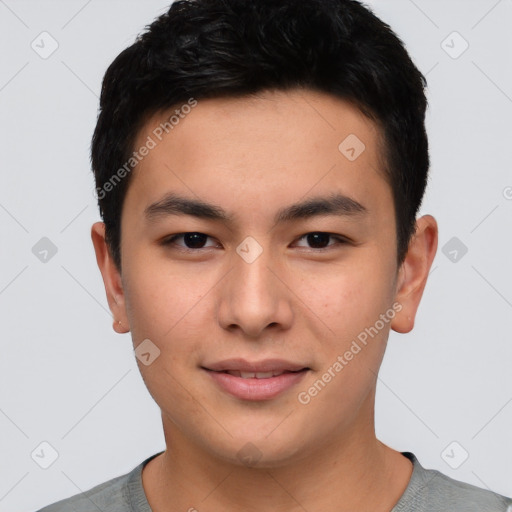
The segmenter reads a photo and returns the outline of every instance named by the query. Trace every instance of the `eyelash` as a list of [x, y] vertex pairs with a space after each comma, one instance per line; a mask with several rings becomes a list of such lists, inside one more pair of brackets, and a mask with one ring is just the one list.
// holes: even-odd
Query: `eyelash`
[[[207, 249], [211, 249], [213, 247], [203, 247], [195, 249], [176, 245], [176, 240], [182, 238], [186, 235], [193, 234], [204, 235], [210, 238], [214, 238], [199, 232], [185, 232], [174, 235], [169, 238], [165, 239], [160, 243], [164, 246], [176, 246], [180, 251], [187, 252], [196, 252]], [[321, 248], [306, 248], [312, 251], [319, 252], [323, 252], [331, 249], [335, 247], [349, 243], [349, 241], [346, 237], [326, 232], [314, 231], [305, 234], [298, 238], [299, 241], [304, 239], [309, 235], [316, 234], [327, 235], [331, 238], [336, 240], [336, 244]]]

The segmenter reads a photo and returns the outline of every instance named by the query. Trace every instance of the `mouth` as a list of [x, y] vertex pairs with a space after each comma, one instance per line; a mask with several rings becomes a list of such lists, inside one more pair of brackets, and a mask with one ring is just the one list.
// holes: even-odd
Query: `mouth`
[[[238, 372], [237, 377], [242, 373], [264, 374], [272, 372], [277, 374], [287, 372], [292, 372], [301, 371], [307, 368], [304, 364], [293, 362], [283, 359], [279, 359], [275, 358], [258, 361], [250, 361], [239, 357], [211, 363], [203, 365], [202, 368], [208, 370], [224, 372]], [[262, 378], [266, 378], [264, 375]]]
[[[217, 373], [224, 373], [245, 379], [267, 379], [285, 374], [286, 373], [297, 373], [301, 372], [305, 370], [309, 370], [309, 368], [304, 368], [301, 370], [292, 371], [288, 370], [279, 371], [259, 372], [255, 372], [236, 370], [228, 370], [220, 371]], [[214, 371], [213, 369], [209, 371]]]
[[235, 369], [219, 370], [214, 370], [210, 368], [201, 367], [210, 377], [216, 385], [218, 389], [231, 396], [246, 401], [261, 401], [270, 400], [290, 390], [299, 384], [310, 370], [309, 366], [293, 370], [285, 369], [277, 369], [266, 371], [251, 371]]

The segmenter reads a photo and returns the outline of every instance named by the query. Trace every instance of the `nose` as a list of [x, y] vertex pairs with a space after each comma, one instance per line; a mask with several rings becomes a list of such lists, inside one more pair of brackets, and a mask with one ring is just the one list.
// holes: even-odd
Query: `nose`
[[233, 267], [223, 280], [220, 289], [220, 300], [218, 304], [218, 321], [222, 328], [231, 331], [241, 330], [247, 338], [259, 338], [265, 335], [265, 330], [285, 330], [291, 327], [293, 319], [292, 298], [293, 294], [286, 282], [286, 277], [278, 264], [270, 258], [269, 251], [265, 249], [253, 262], [248, 262], [237, 254], [234, 255]]

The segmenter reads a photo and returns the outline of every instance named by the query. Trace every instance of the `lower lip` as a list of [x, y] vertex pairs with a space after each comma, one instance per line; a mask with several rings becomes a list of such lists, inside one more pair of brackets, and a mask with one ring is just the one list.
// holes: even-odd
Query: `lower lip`
[[237, 398], [250, 401], [267, 400], [272, 399], [301, 381], [309, 370], [305, 369], [298, 372], [292, 372], [284, 373], [278, 376], [263, 379], [251, 378], [246, 379], [226, 373], [210, 370], [206, 370], [217, 384], [224, 390]]

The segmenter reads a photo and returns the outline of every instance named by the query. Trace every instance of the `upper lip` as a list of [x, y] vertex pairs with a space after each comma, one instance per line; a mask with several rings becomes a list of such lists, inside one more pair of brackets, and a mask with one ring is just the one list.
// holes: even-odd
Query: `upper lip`
[[304, 365], [280, 359], [266, 359], [261, 361], [255, 362], [248, 361], [242, 358], [234, 358], [209, 364], [202, 367], [206, 369], [216, 371], [235, 371], [235, 370], [247, 372], [259, 372], [282, 371], [299, 371], [308, 368]]

